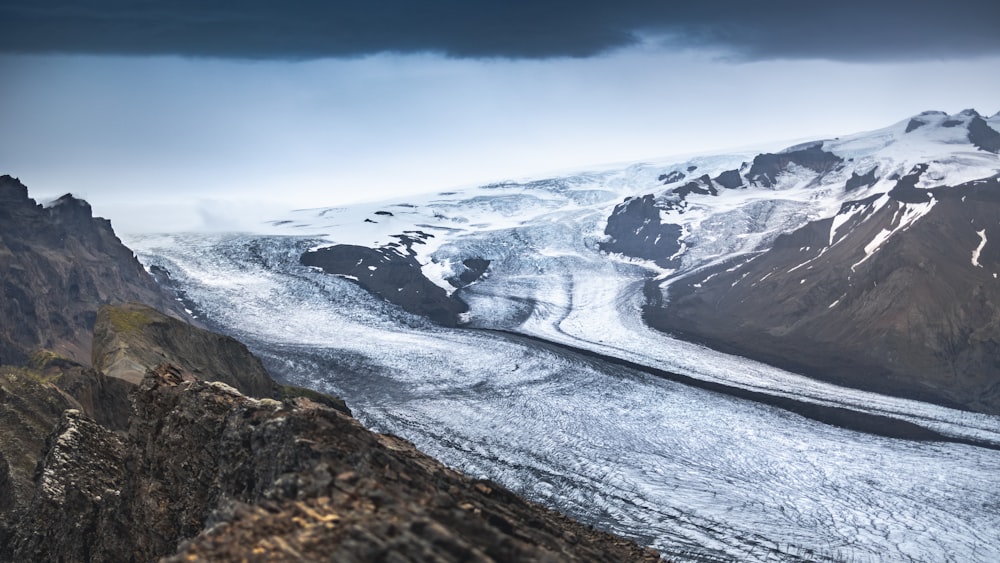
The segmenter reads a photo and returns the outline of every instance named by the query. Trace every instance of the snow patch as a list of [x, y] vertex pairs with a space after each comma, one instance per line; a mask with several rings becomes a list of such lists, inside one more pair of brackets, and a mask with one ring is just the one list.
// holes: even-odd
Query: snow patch
[[447, 295], [451, 296], [456, 288], [446, 281], [449, 278], [454, 277], [453, 265], [451, 259], [445, 259], [441, 260], [432, 260], [421, 266], [421, 271], [424, 276], [433, 283], [446, 291]]
[[900, 207], [894, 215], [890, 223], [891, 227], [880, 232], [864, 247], [865, 257], [851, 266], [852, 273], [860, 265], [866, 261], [873, 255], [895, 234], [906, 230], [921, 218], [931, 211], [938, 200], [932, 199], [926, 203], [912, 204], [900, 203]]
[[978, 246], [972, 251], [972, 255], [971, 262], [973, 266], [982, 268], [982, 266], [979, 261], [981, 253], [987, 242], [986, 231], [984, 228], [976, 233], [980, 238], [980, 242]]

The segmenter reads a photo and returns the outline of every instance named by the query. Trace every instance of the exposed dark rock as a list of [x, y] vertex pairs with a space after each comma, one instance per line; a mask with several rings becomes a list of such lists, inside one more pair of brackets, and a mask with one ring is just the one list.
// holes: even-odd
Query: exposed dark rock
[[375, 215], [386, 216], [387, 216], [391, 217], [395, 215], [392, 212], [381, 210], [374, 212]]
[[658, 176], [658, 180], [664, 184], [668, 184], [677, 182], [683, 180], [686, 176], [684, 172], [678, 171], [673, 171], [666, 174], [662, 174]]
[[870, 170], [870, 171], [862, 175], [858, 175], [856, 172], [852, 172], [851, 178], [848, 179], [845, 186], [845, 191], [852, 191], [861, 187], [871, 187], [880, 180], [875, 175], [877, 167]]
[[14, 508], [16, 500], [15, 493], [15, 485], [11, 476], [9, 465], [2, 451], [0, 451], [0, 513], [6, 513], [10, 511]]
[[103, 373], [45, 352], [34, 354], [28, 367], [73, 399], [84, 414], [112, 430], [124, 430], [127, 426], [130, 414], [128, 406], [128, 394], [135, 388], [132, 383], [116, 378], [107, 376]]
[[118, 435], [84, 416], [78, 410], [66, 410], [59, 425], [46, 442], [45, 451], [35, 476], [35, 494], [18, 524], [17, 531], [0, 556], [7, 555], [10, 561], [134, 561], [130, 538], [135, 534], [130, 525], [141, 523], [122, 519], [120, 512], [122, 488], [127, 474], [124, 443]]
[[2, 479], [6, 486], [0, 486], [0, 504], [8, 508], [0, 508], [0, 538], [4, 535], [3, 529], [10, 524], [11, 516], [25, 510], [34, 490], [33, 476], [47, 437], [54, 431], [64, 410], [79, 407], [71, 398], [36, 371], [25, 367], [0, 366], [0, 457], [4, 458], [0, 464], [0, 473], [6, 474]]
[[135, 300], [148, 303], [183, 319], [186, 315], [174, 300], [167, 296], [115, 235], [108, 221], [93, 217], [90, 205], [67, 194], [45, 209], [27, 196], [27, 187], [11, 176], [0, 176], [0, 318], [4, 318], [4, 327], [0, 332], [0, 364], [23, 364], [34, 351], [44, 348], [85, 364], [91, 360], [91, 331], [98, 307], [102, 304]]
[[698, 168], [696, 165], [689, 165], [686, 170], [687, 170], [688, 173], [692, 172]]
[[75, 411], [68, 411], [48, 442], [36, 475], [37, 487], [29, 509], [0, 554], [10, 560], [95, 561], [151, 561], [175, 552], [180, 541], [192, 538], [174, 560], [369, 560], [387, 556], [388, 560], [469, 560], [476, 557], [523, 561], [659, 560], [655, 552], [584, 526], [554, 512], [521, 499], [496, 483], [469, 479], [441, 465], [398, 437], [374, 435], [348, 415], [302, 398], [284, 402], [251, 399], [222, 384], [197, 381], [180, 369], [165, 365], [150, 372], [132, 396], [132, 419], [123, 438]]
[[989, 152], [996, 153], [1000, 152], [1000, 133], [991, 128], [981, 117], [976, 116], [969, 121], [968, 130], [969, 132], [968, 137], [971, 143], [980, 149]]
[[601, 243], [600, 248], [605, 251], [619, 253], [629, 256], [653, 261], [662, 266], [669, 265], [671, 256], [675, 255], [680, 248], [679, 238], [683, 232], [679, 225], [661, 223], [660, 212], [652, 195], [646, 195], [638, 198], [628, 198], [622, 203], [617, 205], [609, 218], [604, 232], [610, 239], [606, 242]]
[[[913, 201], [911, 190], [902, 190], [881, 207], [875, 205], [879, 195], [843, 208], [840, 213], [851, 214], [835, 233], [830, 246], [832, 219], [814, 222], [777, 239], [772, 249], [730, 272], [731, 263], [672, 284], [665, 308], [648, 307], [645, 317], [651, 325], [729, 352], [764, 361], [839, 384], [995, 414], [1000, 413], [1000, 286], [994, 276], [1000, 273], [1000, 245], [993, 244], [993, 231], [1000, 222], [1000, 180], [992, 178], [957, 186], [920, 191], [937, 202], [924, 217], [895, 233], [869, 256], [866, 249], [883, 231], [895, 229]], [[988, 239], [973, 262], [973, 252], [981, 245], [980, 230]]]
[[451, 285], [457, 288], [465, 287], [481, 279], [486, 273], [492, 261], [483, 258], [475, 257], [463, 260], [462, 264], [463, 268], [458, 275], [447, 280]]
[[916, 118], [912, 118], [908, 123], [905, 129], [905, 133], [909, 133], [927, 124], [927, 122]]
[[928, 164], [918, 164], [905, 176], [899, 179], [894, 187], [890, 190], [889, 195], [899, 201], [906, 203], [924, 203], [930, 201], [931, 195], [927, 190], [915, 188], [922, 174], [928, 169]]
[[945, 121], [941, 123], [941, 126], [945, 128], [951, 128], [960, 126], [965, 123], [961, 120], [954, 120], [950, 119]]
[[422, 273], [421, 266], [414, 257], [411, 245], [420, 243], [431, 235], [417, 230], [397, 237], [400, 241], [377, 249], [351, 245], [337, 245], [304, 253], [299, 260], [303, 265], [321, 268], [325, 273], [347, 276], [370, 292], [412, 313], [422, 315], [447, 326], [459, 325], [461, 314], [468, 311], [468, 306], [456, 297], [451, 296], [443, 289], [432, 282]]
[[672, 190], [672, 193], [684, 198], [691, 194], [709, 195], [714, 196], [718, 195], [718, 191], [709, 176], [706, 174], [693, 181], [689, 182], [682, 186]]
[[841, 158], [832, 153], [822, 150], [822, 142], [804, 149], [774, 154], [768, 153], [757, 155], [747, 175], [748, 180], [752, 183], [764, 187], [772, 187], [776, 184], [778, 175], [787, 170], [789, 164], [795, 164], [809, 169], [818, 173], [822, 173], [830, 171], [843, 162]]
[[714, 180], [717, 183], [727, 189], [736, 189], [744, 186], [744, 181], [738, 170], [731, 170], [725, 171], [718, 175]]

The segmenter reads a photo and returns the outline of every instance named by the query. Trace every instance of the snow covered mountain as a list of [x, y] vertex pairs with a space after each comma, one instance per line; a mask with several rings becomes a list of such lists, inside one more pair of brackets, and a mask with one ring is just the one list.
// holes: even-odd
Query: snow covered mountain
[[[875, 134], [813, 146], [842, 161], [828, 170], [792, 171], [779, 177], [778, 187], [797, 181], [808, 180], [806, 191], [828, 191], [840, 209], [778, 238], [767, 251], [740, 256], [670, 284], [666, 306], [647, 308], [647, 318], [654, 326], [731, 351], [841, 384], [995, 413], [1000, 412], [1000, 248], [988, 242], [1000, 226], [1000, 186], [997, 161], [1000, 135], [976, 112], [966, 111], [954, 116], [928, 113]], [[747, 177], [753, 183], [753, 167]]]
[[[528, 182], [508, 182], [369, 205], [294, 211], [251, 234], [181, 234], [125, 238], [129, 245], [207, 324], [246, 341], [276, 376], [343, 397], [367, 427], [404, 436], [430, 454], [471, 475], [485, 475], [591, 524], [635, 538], [681, 560], [996, 560], [1000, 555], [1000, 492], [992, 477], [1000, 457], [1000, 417], [990, 414], [989, 369], [959, 380], [964, 396], [916, 378], [880, 388], [863, 379], [777, 368], [804, 363], [750, 343], [735, 356], [737, 330], [714, 337], [709, 331], [795, 317], [797, 344], [840, 314], [841, 333], [880, 351], [884, 308], [864, 306], [868, 294], [902, 310], [924, 301], [966, 311], [948, 322], [976, 325], [992, 296], [984, 287], [977, 302], [964, 292], [995, 279], [989, 208], [1000, 166], [996, 143], [1000, 114], [987, 119], [968, 110], [954, 116], [929, 112], [878, 131], [798, 145], [777, 153], [725, 155], [649, 163]], [[904, 264], [906, 276], [895, 300], [870, 292]], [[937, 264], [926, 279], [910, 270], [921, 262]], [[993, 337], [984, 327], [968, 339], [977, 346]], [[845, 347], [844, 358], [865, 359], [855, 348]], [[966, 353], [968, 367], [989, 356]], [[822, 361], [839, 364], [833, 345]], [[709, 342], [722, 352], [673, 337]], [[718, 296], [727, 308], [709, 312]], [[922, 314], [947, 319], [937, 309]]]
[[[613, 277], [645, 278], [646, 318], [654, 327], [841, 384], [1000, 413], [1000, 387], [994, 349], [1000, 345], [992, 303], [999, 297], [989, 231], [995, 223], [996, 177], [1000, 170], [1000, 117], [984, 118], [971, 109], [955, 115], [929, 111], [881, 130], [794, 146], [778, 153], [700, 158], [678, 163], [637, 164], [628, 168], [525, 183], [506, 183], [358, 209], [308, 209], [278, 223], [288, 231], [319, 230], [337, 245], [305, 253], [304, 263], [353, 280], [403, 308], [441, 322], [531, 332], [532, 319], [562, 315], [585, 319], [577, 277], [615, 270]], [[547, 331], [564, 332], [567, 321], [546, 321]], [[574, 337], [593, 342], [595, 334], [581, 329]]]

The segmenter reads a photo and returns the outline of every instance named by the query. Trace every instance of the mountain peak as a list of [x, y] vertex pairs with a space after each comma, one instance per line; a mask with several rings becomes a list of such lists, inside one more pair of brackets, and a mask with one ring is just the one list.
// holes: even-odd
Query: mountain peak
[[87, 213], [88, 218], [92, 218], [92, 209], [89, 203], [82, 199], [75, 197], [71, 193], [67, 193], [53, 201], [46, 206], [50, 209], [61, 209], [61, 211], [68, 211], [75, 210], [75, 214]]
[[[7, 253], [4, 262], [11, 267], [0, 273], [0, 311], [9, 330], [0, 335], [0, 357], [6, 363], [21, 363], [39, 348], [48, 349], [70, 359], [83, 363], [90, 362], [91, 331], [99, 305], [121, 301], [144, 301], [184, 319], [184, 311], [145, 271], [128, 248], [123, 246], [106, 220], [93, 218], [89, 203], [68, 194], [61, 197], [47, 207], [40, 206], [28, 196], [27, 189], [20, 181], [3, 175], [0, 179], [0, 251]], [[39, 287], [57, 288], [50, 291], [38, 291]]]
[[27, 188], [20, 180], [9, 175], [2, 175], [0, 178], [0, 202], [10, 203], [15, 202], [20, 202], [29, 201]]

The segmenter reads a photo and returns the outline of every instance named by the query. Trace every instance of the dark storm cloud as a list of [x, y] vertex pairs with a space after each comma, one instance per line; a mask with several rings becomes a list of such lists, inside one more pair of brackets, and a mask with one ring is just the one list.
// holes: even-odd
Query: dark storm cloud
[[171, 2], [143, 0], [1, 0], [0, 5], [0, 52], [17, 53], [170, 54], [257, 59], [292, 59], [360, 55], [383, 52], [434, 52], [456, 57], [542, 58], [564, 56], [588, 56], [638, 43], [644, 38], [666, 39], [667, 45], [724, 48], [745, 59], [808, 58], [867, 61], [964, 57], [1000, 54], [1000, 3], [996, 0], [909, 1], [847, 0], [727, 0], [678, 2], [669, 0], [371, 0], [331, 1], [318, 0], [264, 1], [183, 0]]

